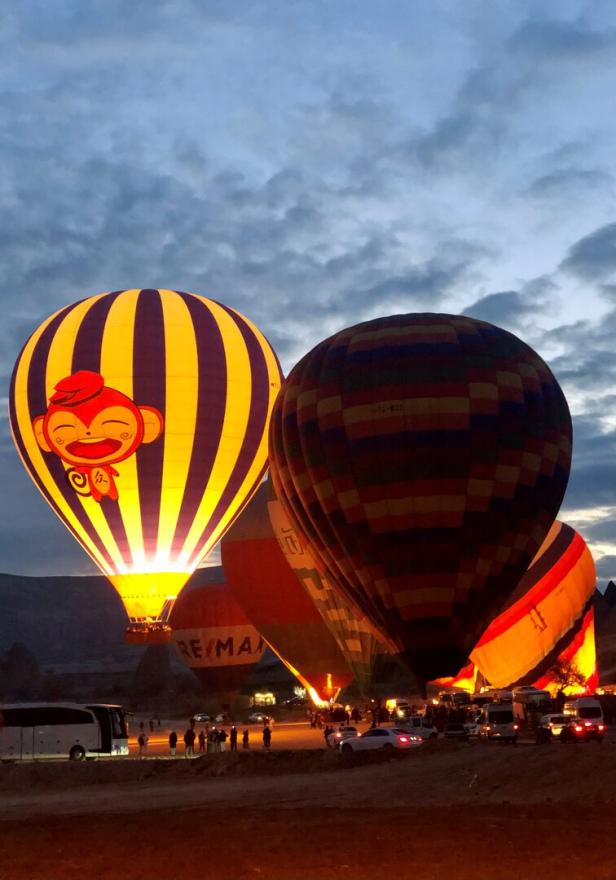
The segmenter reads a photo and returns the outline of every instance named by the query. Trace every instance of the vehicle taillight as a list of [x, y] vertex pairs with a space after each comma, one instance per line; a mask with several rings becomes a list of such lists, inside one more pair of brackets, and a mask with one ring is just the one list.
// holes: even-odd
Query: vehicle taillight
[[578, 732], [582, 732], [583, 730], [583, 726], [579, 725], [575, 725], [575, 731]]
[[602, 731], [606, 728], [605, 727], [603, 724], [599, 724], [598, 726], [598, 730], [601, 731]]
[[513, 727], [513, 729], [517, 731], [519, 729], [519, 725], [518, 724], [514, 724]]
[[587, 721], [584, 724], [585, 727], [589, 727], [591, 726], [591, 722]]
[[408, 737], [403, 736], [399, 736], [399, 741], [404, 743], [409, 742], [409, 741]]

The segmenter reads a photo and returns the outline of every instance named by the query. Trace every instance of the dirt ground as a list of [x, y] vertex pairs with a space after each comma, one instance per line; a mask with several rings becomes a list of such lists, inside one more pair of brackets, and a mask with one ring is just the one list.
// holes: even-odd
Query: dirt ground
[[341, 874], [360, 880], [386, 874], [397, 878], [471, 880], [562, 880], [563, 876], [616, 880], [616, 747], [613, 743], [511, 747], [441, 742], [392, 759], [380, 755], [354, 756], [349, 760], [332, 752], [217, 755], [191, 761], [99, 762], [92, 764], [3, 765], [0, 769], [0, 880], [83, 880], [87, 877], [109, 880], [187, 880], [191, 878], [249, 878], [339, 880]]

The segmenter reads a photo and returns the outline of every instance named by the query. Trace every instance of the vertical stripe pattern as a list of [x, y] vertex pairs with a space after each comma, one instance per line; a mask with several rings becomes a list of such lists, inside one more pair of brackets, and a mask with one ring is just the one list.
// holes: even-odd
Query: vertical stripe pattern
[[[39, 490], [104, 573], [110, 576], [123, 597], [130, 619], [158, 619], [165, 601], [174, 597], [201, 559], [206, 556], [255, 491], [267, 465], [267, 433], [273, 404], [282, 380], [277, 359], [265, 337], [246, 318], [212, 300], [193, 294], [168, 290], [136, 289], [100, 294], [61, 310], [44, 322], [25, 345], [13, 372], [10, 399], [10, 422], [18, 452]], [[69, 463], [38, 445], [32, 421], [45, 414], [56, 384], [82, 370], [102, 374], [105, 386], [129, 397], [137, 406], [158, 409], [164, 423], [162, 434], [151, 442], [143, 442], [132, 455], [113, 464], [118, 500], [106, 495], [97, 500], [85, 491], [77, 493], [68, 480]]]

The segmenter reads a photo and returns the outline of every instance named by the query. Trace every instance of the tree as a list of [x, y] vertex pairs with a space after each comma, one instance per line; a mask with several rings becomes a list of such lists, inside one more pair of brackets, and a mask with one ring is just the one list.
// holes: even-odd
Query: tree
[[566, 660], [558, 659], [549, 670], [554, 682], [558, 687], [556, 698], [558, 704], [562, 706], [567, 692], [584, 686], [587, 682], [585, 677], [573, 660]]

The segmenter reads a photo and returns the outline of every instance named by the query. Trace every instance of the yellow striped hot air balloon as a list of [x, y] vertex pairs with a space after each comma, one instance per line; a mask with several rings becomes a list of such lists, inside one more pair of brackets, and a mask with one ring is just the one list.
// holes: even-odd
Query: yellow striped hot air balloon
[[42, 323], [26, 343], [14, 368], [10, 396], [10, 420], [15, 442], [25, 467], [48, 502], [120, 594], [130, 619], [129, 640], [167, 639], [167, 621], [174, 599], [194, 569], [218, 541], [260, 484], [267, 465], [267, 432], [273, 403], [281, 384], [280, 366], [267, 340], [253, 324], [235, 310], [199, 295], [168, 290], [134, 289], [95, 295], [59, 310]]

